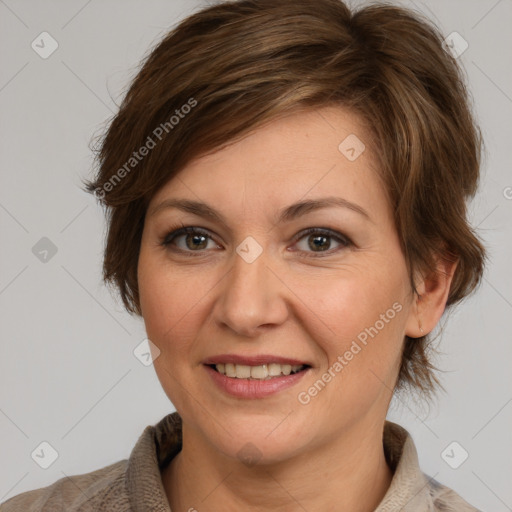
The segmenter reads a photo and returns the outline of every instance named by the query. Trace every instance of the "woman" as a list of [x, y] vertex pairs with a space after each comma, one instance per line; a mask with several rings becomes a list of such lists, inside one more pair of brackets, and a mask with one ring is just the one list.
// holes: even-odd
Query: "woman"
[[393, 391], [409, 387], [428, 397], [438, 384], [427, 350], [430, 334], [446, 310], [473, 291], [480, 282], [486, 252], [466, 220], [466, 201], [475, 194], [479, 175], [480, 140], [456, 61], [443, 48], [441, 35], [427, 22], [400, 8], [377, 4], [352, 12], [339, 0], [242, 0], [210, 6], [183, 21], [150, 53], [101, 143], [97, 178], [85, 185], [108, 209], [108, 234], [104, 262], [104, 280], [117, 286], [128, 311], [143, 317], [158, 378], [177, 411], [144, 431], [128, 460], [14, 497], [2, 505], [2, 511], [27, 510], [145, 510], [174, 511], [230, 510], [477, 511], [450, 489], [422, 473], [412, 439], [401, 426], [385, 420]]

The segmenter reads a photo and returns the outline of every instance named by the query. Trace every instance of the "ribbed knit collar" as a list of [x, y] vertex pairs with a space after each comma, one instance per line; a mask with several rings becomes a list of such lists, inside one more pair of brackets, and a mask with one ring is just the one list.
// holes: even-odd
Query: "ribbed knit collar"
[[[149, 510], [156, 512], [171, 512], [162, 482], [161, 471], [182, 448], [182, 423], [179, 413], [175, 412], [166, 416], [154, 426], [146, 427], [133, 449], [128, 462], [125, 483], [131, 505], [135, 512], [145, 512]], [[375, 512], [389, 512], [393, 511], [410, 512], [428, 512], [436, 510], [431, 495], [433, 489], [443, 488], [437, 482], [423, 474], [419, 466], [417, 452], [412, 439], [404, 428], [386, 420], [384, 428], [383, 442], [386, 459], [394, 473], [390, 487]]]

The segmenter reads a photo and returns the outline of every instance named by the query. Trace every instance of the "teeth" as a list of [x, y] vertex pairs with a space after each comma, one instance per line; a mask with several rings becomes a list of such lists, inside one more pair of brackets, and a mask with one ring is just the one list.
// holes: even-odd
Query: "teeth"
[[[255, 366], [250, 368], [250, 376], [255, 379], [265, 379], [267, 378], [269, 373], [268, 370], [267, 365], [263, 365], [259, 366]], [[238, 371], [237, 374], [238, 376]]]
[[292, 369], [291, 365], [282, 365], [282, 369], [281, 370], [284, 375], [290, 375]]
[[272, 376], [277, 376], [281, 374], [281, 365], [279, 364], [272, 363], [268, 365], [269, 375]]
[[284, 365], [273, 363], [255, 366], [244, 365], [227, 363], [225, 364], [220, 363], [215, 366], [218, 372], [232, 378], [249, 379], [266, 380], [283, 375], [287, 376], [303, 369], [303, 365]]
[[225, 364], [225, 374], [229, 377], [236, 377], [236, 372], [235, 365], [233, 364], [227, 363], [229, 364]]
[[242, 378], [246, 379], [250, 377], [251, 377], [251, 367], [246, 365], [241, 365], [237, 364], [235, 367], [236, 373], [236, 377], [238, 378]]

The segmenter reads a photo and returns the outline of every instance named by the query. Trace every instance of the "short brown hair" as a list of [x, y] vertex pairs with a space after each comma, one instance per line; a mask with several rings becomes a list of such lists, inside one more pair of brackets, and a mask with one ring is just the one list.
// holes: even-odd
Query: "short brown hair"
[[[192, 159], [214, 150], [283, 115], [305, 109], [337, 105], [352, 109], [367, 123], [390, 201], [414, 292], [413, 271], [431, 271], [436, 253], [459, 261], [446, 305], [455, 304], [473, 291], [481, 281], [486, 256], [484, 248], [467, 221], [466, 201], [477, 193], [482, 139], [473, 117], [463, 77], [455, 59], [444, 49], [442, 36], [434, 24], [409, 10], [380, 3], [352, 11], [340, 0], [241, 0], [223, 2], [194, 13], [176, 26], [148, 55], [96, 150], [98, 170], [94, 181], [85, 181], [86, 190], [99, 196], [108, 211], [108, 227], [102, 275], [106, 283], [116, 285], [127, 311], [141, 316], [137, 278], [137, 265], [145, 214], [152, 195]], [[408, 383], [427, 394], [439, 383], [427, 354], [429, 335], [414, 339], [405, 338], [397, 389]]]

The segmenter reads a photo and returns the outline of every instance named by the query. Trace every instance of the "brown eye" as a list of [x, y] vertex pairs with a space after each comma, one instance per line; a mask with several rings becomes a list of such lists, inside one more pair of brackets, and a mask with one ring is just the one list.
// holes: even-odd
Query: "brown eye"
[[329, 251], [325, 254], [328, 255], [338, 251], [339, 249], [330, 250], [332, 244], [331, 240], [334, 240], [341, 245], [341, 249], [351, 246], [352, 245], [351, 241], [339, 233], [330, 230], [315, 228], [310, 228], [307, 230], [302, 232], [298, 240], [306, 239], [306, 246], [302, 248], [299, 248], [300, 252], [310, 253], [305, 256], [322, 256], [322, 253]]
[[[331, 255], [353, 245], [353, 243], [346, 237], [338, 232], [323, 228], [311, 228], [302, 231], [296, 239], [298, 241], [305, 239], [307, 244], [297, 251], [301, 257], [318, 257]], [[217, 249], [218, 246], [208, 232], [200, 228], [183, 226], [179, 229], [170, 231], [162, 241], [162, 245], [172, 250], [194, 256], [203, 254], [208, 247], [208, 241], [212, 241]], [[333, 239], [340, 247], [331, 249]], [[181, 246], [176, 242], [183, 238], [184, 242]]]
[[[207, 232], [201, 229], [192, 227], [184, 227], [170, 232], [165, 238], [161, 244], [167, 247], [172, 245], [177, 247], [177, 250], [185, 252], [202, 252], [202, 250], [207, 248], [208, 244], [208, 240], [214, 241]], [[184, 245], [178, 245], [177, 240], [181, 239], [182, 237], [184, 241]]]

